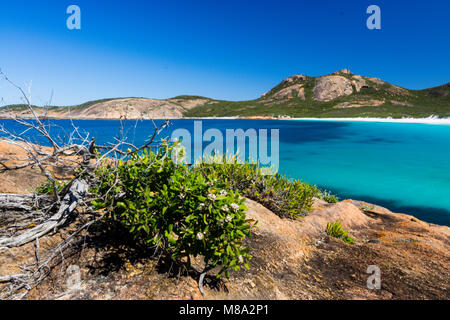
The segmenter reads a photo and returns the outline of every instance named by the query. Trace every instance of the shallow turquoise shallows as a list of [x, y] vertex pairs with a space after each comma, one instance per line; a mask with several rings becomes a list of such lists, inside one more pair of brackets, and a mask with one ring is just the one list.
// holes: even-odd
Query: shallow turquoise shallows
[[[341, 199], [348, 198], [363, 200], [384, 206], [394, 211], [407, 213], [429, 222], [450, 225], [450, 126], [440, 125], [366, 122], [335, 121], [235, 120], [216, 119], [202, 121], [203, 129], [216, 128], [223, 132], [227, 129], [280, 129], [280, 173], [317, 185], [338, 195]], [[106, 143], [117, 135], [120, 121], [75, 121], [76, 125], [95, 136], [98, 143]], [[126, 134], [137, 144], [144, 142], [153, 129], [151, 121], [136, 122], [129, 120], [126, 124]], [[169, 130], [164, 131], [160, 136], [169, 136], [174, 129], [183, 128], [193, 132], [194, 120], [174, 120]], [[70, 122], [66, 120], [51, 120], [61, 126], [70, 130]], [[0, 120], [6, 126], [11, 128], [17, 126], [12, 121]]]

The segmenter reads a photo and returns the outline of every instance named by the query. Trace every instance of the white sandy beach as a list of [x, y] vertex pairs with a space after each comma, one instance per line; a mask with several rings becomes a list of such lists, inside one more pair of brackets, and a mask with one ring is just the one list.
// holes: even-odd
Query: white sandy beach
[[430, 117], [428, 118], [403, 118], [399, 119], [387, 118], [302, 118], [280, 119], [283, 120], [287, 120], [320, 121], [345, 121], [366, 122], [377, 122], [400, 123], [414, 123], [423, 124], [446, 125], [450, 125], [450, 118], [444, 118]]
[[403, 118], [399, 119], [389, 118], [365, 118], [361, 117], [357, 118], [283, 118], [255, 117], [213, 117], [191, 118], [183, 118], [186, 119], [196, 119], [200, 120], [205, 119], [242, 119], [265, 120], [272, 120], [295, 121], [338, 121], [371, 122], [375, 122], [398, 123], [412, 123], [423, 124], [446, 125], [450, 125], [450, 118], [439, 118], [434, 116], [426, 118]]

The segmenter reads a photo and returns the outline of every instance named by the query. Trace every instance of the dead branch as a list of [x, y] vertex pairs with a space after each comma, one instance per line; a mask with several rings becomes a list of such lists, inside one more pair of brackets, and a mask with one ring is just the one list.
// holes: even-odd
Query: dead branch
[[26, 195], [10, 194], [0, 194], [0, 209], [5, 210], [16, 210], [31, 211], [32, 207], [35, 202], [35, 198], [37, 198], [33, 195], [29, 195], [25, 194]]
[[88, 184], [82, 180], [76, 180], [73, 184], [64, 198], [57, 213], [44, 223], [16, 237], [0, 239], [0, 250], [13, 247], [21, 246], [45, 235], [63, 225], [81, 201], [86, 197], [88, 189]]
[[[127, 141], [122, 120], [118, 137], [105, 146], [97, 145], [95, 139], [91, 138], [89, 133], [82, 133], [71, 119], [71, 132], [63, 134], [63, 138], [53, 135], [56, 124], [44, 121], [49, 107], [44, 106], [42, 114], [32, 105], [30, 96], [19, 86], [12, 81], [0, 70], [0, 77], [19, 90], [32, 119], [24, 119], [25, 112], [16, 115], [14, 120], [22, 130], [15, 132], [0, 123], [0, 141], [4, 141], [20, 150], [21, 156], [0, 158], [0, 173], [28, 168], [38, 168], [52, 185], [53, 199], [48, 195], [14, 195], [0, 194], [0, 251], [22, 246], [35, 240], [35, 255], [36, 263], [30, 266], [20, 266], [24, 273], [0, 276], [0, 283], [7, 285], [0, 288], [0, 298], [23, 299], [32, 287], [36, 286], [49, 274], [53, 264], [64, 262], [64, 252], [81, 232], [102, 218], [93, 218], [47, 252], [47, 257], [42, 258], [39, 251], [41, 238], [53, 232], [60, 231], [74, 215], [75, 208], [82, 206], [89, 207], [85, 204], [90, 184], [99, 182], [90, 174], [105, 162], [113, 164], [145, 149], [159, 146], [162, 141], [157, 141], [155, 137], [170, 124], [168, 120], [158, 126], [153, 121], [154, 131], [142, 146], [137, 146]], [[30, 136], [44, 138], [45, 143], [32, 142]], [[64, 179], [56, 178], [56, 172], [62, 172], [67, 175]], [[59, 180], [65, 180], [65, 187], [58, 189]], [[111, 189], [115, 187], [117, 181], [111, 185]], [[58, 130], [66, 130], [59, 126]], [[24, 293], [17, 293], [22, 289]]]

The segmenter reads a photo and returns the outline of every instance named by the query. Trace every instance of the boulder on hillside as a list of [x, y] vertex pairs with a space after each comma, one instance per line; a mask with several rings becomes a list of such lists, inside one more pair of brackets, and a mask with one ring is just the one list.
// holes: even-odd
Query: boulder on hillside
[[352, 82], [348, 79], [342, 76], [333, 75], [331, 76], [324, 76], [319, 78], [316, 85], [314, 89], [314, 99], [320, 101], [330, 101], [339, 97], [347, 95], [351, 95], [353, 92]]
[[296, 81], [301, 81], [306, 80], [307, 76], [299, 74], [295, 75], [294, 75], [290, 77], [289, 77], [282, 81], [282, 84], [292, 83]]
[[352, 83], [355, 88], [357, 92], [360, 92], [362, 87], [367, 87], [367, 84], [363, 77], [358, 75], [354, 75], [352, 78]]
[[304, 100], [305, 100], [305, 91], [302, 85], [300, 84], [296, 84], [291, 86], [290, 86], [283, 89], [277, 92], [273, 95], [273, 98], [278, 99], [288, 99], [296, 97], [298, 97]]
[[342, 69], [340, 70], [335, 72], [331, 75], [338, 75], [345, 74], [350, 75], [352, 74], [350, 70], [348, 69]]

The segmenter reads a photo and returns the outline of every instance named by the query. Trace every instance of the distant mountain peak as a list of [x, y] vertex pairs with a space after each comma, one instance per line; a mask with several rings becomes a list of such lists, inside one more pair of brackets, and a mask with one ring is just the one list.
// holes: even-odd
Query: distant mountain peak
[[333, 73], [331, 74], [333, 75], [353, 75], [353, 73], [348, 69], [342, 69], [337, 71]]

